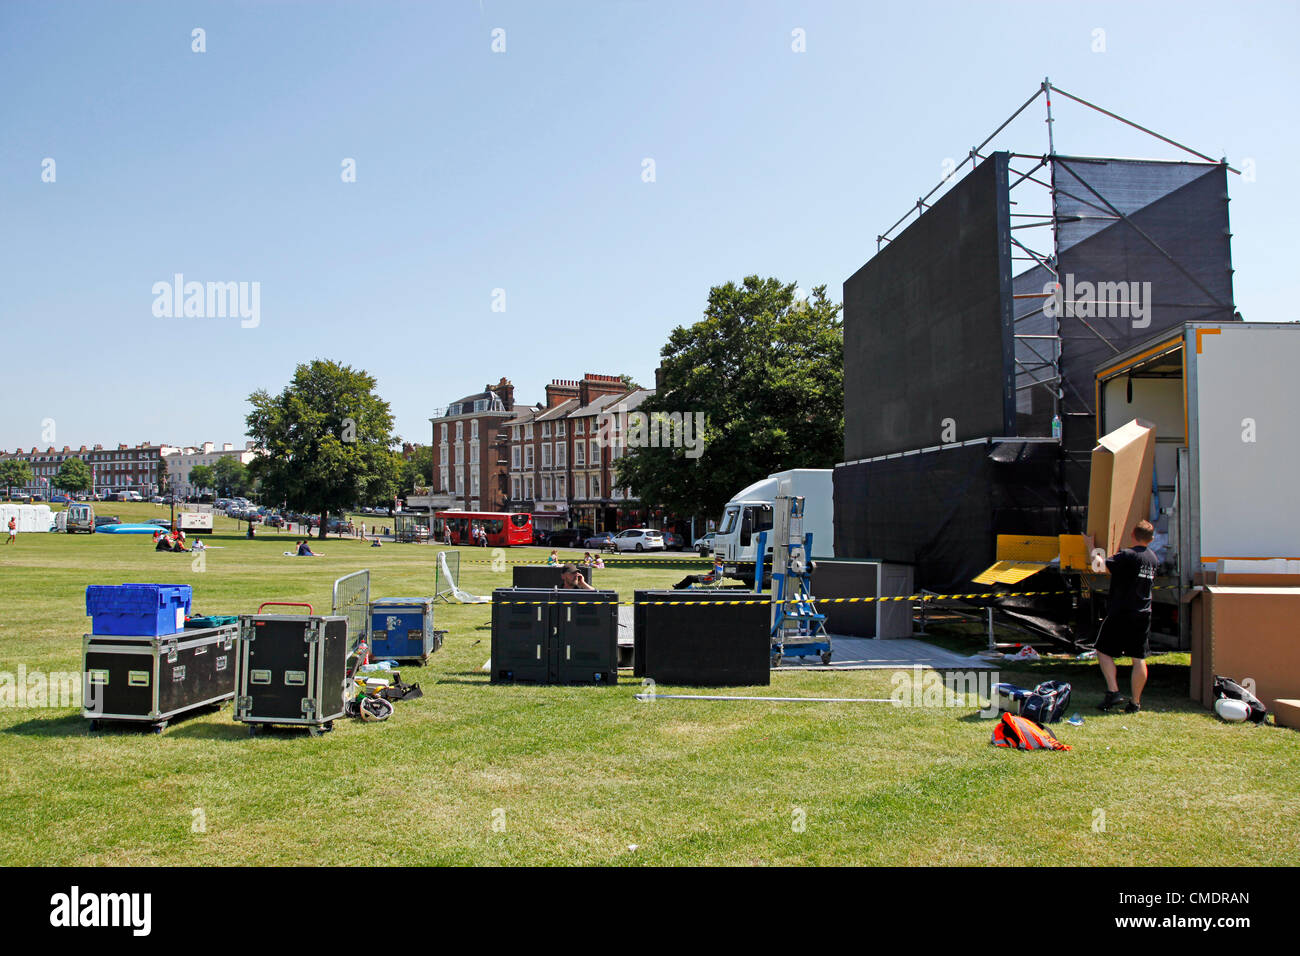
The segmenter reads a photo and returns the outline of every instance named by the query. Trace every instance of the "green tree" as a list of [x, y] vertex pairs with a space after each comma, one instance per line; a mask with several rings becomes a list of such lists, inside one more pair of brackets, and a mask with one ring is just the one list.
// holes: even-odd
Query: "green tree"
[[401, 457], [391, 450], [396, 441], [389, 404], [374, 394], [375, 380], [370, 374], [325, 359], [297, 366], [291, 383], [277, 396], [260, 389], [249, 397], [253, 409], [246, 418], [249, 434], [266, 453], [253, 460], [249, 471], [261, 482], [265, 497], [293, 508], [321, 514], [320, 537], [325, 538], [329, 513], [338, 513], [358, 502], [392, 498], [401, 477]]
[[11, 497], [13, 486], [24, 486], [31, 483], [33, 477], [29, 464], [25, 461], [17, 459], [0, 460], [0, 484], [6, 488], [6, 497]]
[[717, 515], [736, 491], [772, 472], [792, 468], [830, 468], [841, 458], [843, 449], [843, 337], [840, 305], [827, 300], [824, 286], [815, 287], [807, 300], [795, 299], [795, 285], [749, 275], [739, 286], [732, 282], [711, 288], [703, 319], [689, 327], [675, 327], [661, 353], [662, 388], [639, 407], [645, 413], [705, 413], [704, 446], [696, 458], [680, 448], [629, 447], [617, 466], [618, 483], [631, 487], [644, 504], [660, 505], [684, 514]]
[[195, 465], [188, 474], [188, 481], [192, 489], [199, 491], [209, 490], [215, 487], [215, 480], [212, 466], [202, 465]]
[[92, 476], [89, 467], [81, 458], [73, 457], [67, 459], [62, 463], [58, 472], [53, 481], [54, 487], [69, 492], [82, 492], [90, 490], [92, 483]]
[[403, 460], [402, 467], [401, 490], [409, 491], [417, 487], [427, 487], [432, 484], [433, 450], [431, 446], [417, 446], [408, 457]]
[[246, 465], [231, 456], [221, 456], [212, 467], [213, 490], [221, 497], [238, 497], [245, 496], [251, 488], [252, 478]]

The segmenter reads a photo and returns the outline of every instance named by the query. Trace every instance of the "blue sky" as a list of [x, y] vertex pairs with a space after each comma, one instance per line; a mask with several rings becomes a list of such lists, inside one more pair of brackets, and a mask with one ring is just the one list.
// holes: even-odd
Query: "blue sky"
[[[372, 372], [404, 438], [425, 442], [434, 409], [507, 375], [520, 401], [539, 401], [549, 379], [624, 372], [648, 383], [670, 328], [699, 318], [709, 286], [757, 272], [841, 295], [841, 283], [875, 251], [875, 237], [940, 178], [942, 163], [983, 139], [1049, 76], [1059, 86], [1253, 172], [1230, 180], [1236, 303], [1247, 320], [1294, 320], [1291, 166], [1300, 149], [1294, 106], [1300, 70], [1293, 48], [1300, 22], [1295, 3], [1061, 3], [641, 2], [566, 3], [453, 0], [433, 3], [65, 3], [0, 5], [0, 340], [4, 347], [0, 448], [44, 444], [45, 419], [54, 419], [54, 443], [242, 441], [249, 392], [282, 389], [297, 362], [326, 356]], [[188, 280], [260, 282], [260, 320], [154, 317], [152, 285], [179, 272]], [[1064, 153], [1178, 158], [1165, 146], [1057, 99], [1056, 148]], [[993, 143], [1037, 154], [1047, 149], [1040, 105]], [[206, 53], [191, 52], [193, 28], [206, 31]], [[356, 183], [340, 181], [345, 158], [356, 160]], [[41, 182], [44, 159], [55, 160], [55, 183]], [[505, 53], [491, 50], [496, 28], [505, 30]], [[505, 312], [493, 311], [493, 289], [505, 290]], [[792, 51], [793, 31], [804, 30], [806, 52]], [[654, 160], [654, 182], [643, 181], [644, 159]]]

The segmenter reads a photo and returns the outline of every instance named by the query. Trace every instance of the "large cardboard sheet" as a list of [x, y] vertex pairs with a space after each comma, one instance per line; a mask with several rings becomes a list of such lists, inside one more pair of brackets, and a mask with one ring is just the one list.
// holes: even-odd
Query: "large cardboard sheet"
[[1104, 549], [1106, 555], [1112, 555], [1131, 544], [1131, 531], [1138, 521], [1147, 517], [1150, 507], [1155, 448], [1155, 428], [1150, 422], [1135, 419], [1102, 437], [1092, 453], [1090, 487], [1087, 518], [1087, 531], [1097, 549]]

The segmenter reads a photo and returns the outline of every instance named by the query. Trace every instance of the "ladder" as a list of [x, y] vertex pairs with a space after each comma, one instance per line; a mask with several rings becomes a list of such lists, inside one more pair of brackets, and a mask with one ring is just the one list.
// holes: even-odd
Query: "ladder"
[[[825, 616], [817, 612], [811, 589], [811, 554], [813, 534], [803, 532], [805, 500], [803, 496], [778, 495], [774, 500], [772, 538], [773, 542], [772, 559], [771, 649], [772, 667], [778, 666], [784, 656], [796, 657], [819, 656], [823, 664], [829, 665], [832, 657], [831, 639], [825, 628]], [[763, 556], [766, 544], [764, 538], [768, 532], [763, 532], [759, 539], [756, 553]]]

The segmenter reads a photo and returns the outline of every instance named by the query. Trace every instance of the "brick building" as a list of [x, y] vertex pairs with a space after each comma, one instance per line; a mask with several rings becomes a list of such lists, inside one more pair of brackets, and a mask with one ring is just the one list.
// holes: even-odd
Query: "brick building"
[[449, 405], [431, 419], [434, 454], [433, 485], [425, 502], [434, 510], [457, 509], [480, 511], [508, 511], [509, 434], [504, 424], [514, 416], [514, 386], [503, 376], [496, 385], [487, 385], [482, 392], [467, 396]]
[[544, 530], [573, 526], [590, 527], [593, 531], [618, 530], [626, 525], [638, 503], [628, 497], [627, 489], [613, 487], [613, 467], [621, 449], [603, 446], [599, 439], [601, 416], [622, 406], [630, 412], [651, 392], [641, 389], [631, 390], [616, 376], [588, 373], [580, 380], [556, 380], [546, 387], [547, 403], [533, 408], [520, 408], [507, 423], [510, 430], [510, 510], [533, 512], [535, 527]]
[[165, 475], [163, 456], [177, 450], [169, 446], [147, 442], [134, 446], [120, 444], [113, 450], [98, 444], [89, 449], [83, 445], [76, 451], [65, 445], [59, 452], [52, 445], [42, 452], [37, 446], [26, 452], [21, 447], [10, 453], [0, 452], [0, 460], [18, 460], [28, 462], [34, 479], [24, 487], [15, 486], [14, 491], [48, 497], [54, 490], [53, 483], [63, 462], [72, 457], [82, 458], [91, 470], [95, 493], [105, 495], [123, 491], [136, 491], [146, 498], [157, 493]]

